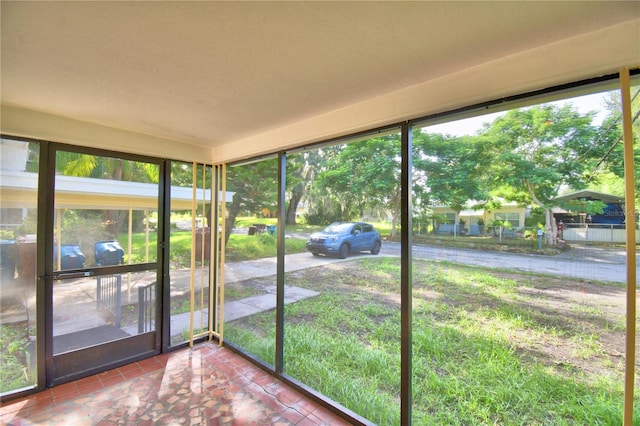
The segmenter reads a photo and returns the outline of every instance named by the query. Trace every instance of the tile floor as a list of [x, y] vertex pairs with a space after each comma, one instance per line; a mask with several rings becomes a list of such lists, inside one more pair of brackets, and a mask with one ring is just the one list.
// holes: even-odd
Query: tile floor
[[213, 343], [201, 343], [192, 348], [157, 356], [79, 380], [54, 387], [27, 397], [4, 403], [0, 408], [0, 425], [155, 425], [159, 424], [176, 425], [348, 425], [349, 423], [289, 387], [228, 349]]

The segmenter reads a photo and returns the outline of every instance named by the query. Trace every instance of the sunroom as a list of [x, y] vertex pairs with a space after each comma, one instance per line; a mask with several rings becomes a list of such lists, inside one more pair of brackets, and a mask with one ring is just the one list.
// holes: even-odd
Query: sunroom
[[[11, 266], [2, 252], [2, 309], [30, 307], [27, 316], [11, 323], [2, 312], [2, 358], [18, 365], [16, 378], [3, 379], [2, 405], [148, 358], [214, 344], [224, 346], [351, 424], [515, 424], [538, 423], [631, 424], [640, 416], [636, 386], [636, 236], [638, 135], [640, 41], [640, 6], [634, 2], [87, 2], [2, 2], [2, 186], [16, 170], [7, 146], [18, 146], [27, 156], [23, 171], [33, 175], [33, 190], [20, 195], [3, 186], [0, 195], [2, 246], [32, 238], [34, 275], [24, 281], [20, 261]], [[472, 247], [435, 245], [421, 238], [414, 225], [429, 215], [426, 207], [448, 200], [484, 199], [490, 193], [516, 203], [540, 206], [536, 224], [544, 230], [559, 189], [616, 191], [627, 207], [627, 244], [593, 248], [585, 244], [540, 255], [533, 244], [517, 254]], [[84, 320], [77, 294], [98, 293], [98, 281], [118, 276], [120, 319], [133, 327], [99, 341], [80, 340], [62, 350], [58, 317], [70, 324]], [[308, 234], [335, 221], [367, 221], [384, 235], [381, 254], [353, 253], [346, 260], [313, 256], [304, 250]], [[124, 252], [116, 263], [95, 262], [90, 253], [98, 241], [117, 241]], [[142, 203], [113, 203], [108, 188], [151, 190]], [[58, 253], [80, 241], [88, 262], [63, 266]], [[114, 325], [118, 315], [108, 309], [94, 328]], [[20, 282], [21, 296], [4, 291]], [[131, 303], [144, 296], [148, 310]], [[82, 198], [72, 198], [69, 191], [82, 189]]]

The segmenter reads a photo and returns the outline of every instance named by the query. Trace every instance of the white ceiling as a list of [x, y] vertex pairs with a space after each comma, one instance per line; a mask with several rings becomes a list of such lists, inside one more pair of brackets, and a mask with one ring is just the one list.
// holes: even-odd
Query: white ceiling
[[[327, 138], [496, 98], [617, 71], [619, 67], [640, 65], [640, 2], [581, 1], [559, 2], [92, 2], [1, 2], [1, 101], [6, 106], [112, 127], [207, 149], [217, 159], [232, 160]], [[12, 128], [3, 118], [3, 131]]]

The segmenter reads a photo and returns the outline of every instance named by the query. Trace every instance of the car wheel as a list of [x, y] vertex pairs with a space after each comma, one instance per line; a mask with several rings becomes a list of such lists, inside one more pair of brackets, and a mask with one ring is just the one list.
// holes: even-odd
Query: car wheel
[[380, 251], [381, 247], [381, 243], [378, 241], [376, 241], [371, 249], [371, 254], [376, 255], [378, 255]]
[[339, 249], [338, 253], [338, 257], [341, 259], [346, 259], [349, 253], [349, 246], [346, 244], [342, 244]]
[[312, 252], [313, 256], [319, 256], [321, 255], [317, 252]]

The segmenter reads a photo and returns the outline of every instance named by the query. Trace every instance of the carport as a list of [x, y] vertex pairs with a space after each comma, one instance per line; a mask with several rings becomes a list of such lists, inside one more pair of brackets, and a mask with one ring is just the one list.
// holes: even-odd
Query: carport
[[[554, 208], [557, 223], [563, 222], [562, 227], [563, 240], [574, 242], [596, 242], [625, 244], [627, 237], [625, 207], [625, 197], [588, 190], [582, 190], [557, 197], [553, 200], [559, 207]], [[636, 244], [640, 244], [640, 234], [636, 233]], [[635, 213], [637, 225], [638, 212]]]

